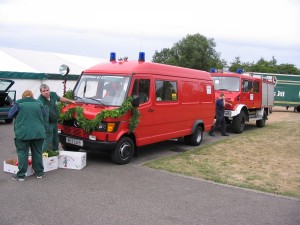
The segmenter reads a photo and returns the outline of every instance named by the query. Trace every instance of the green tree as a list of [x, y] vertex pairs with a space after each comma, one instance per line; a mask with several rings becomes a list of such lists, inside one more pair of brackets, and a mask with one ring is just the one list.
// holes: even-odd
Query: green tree
[[[273, 59], [271, 61], [267, 61], [262, 58], [255, 63], [252, 68], [252, 71], [264, 73], [277, 73], [276, 64], [277, 62], [273, 56]], [[275, 66], [274, 64], [275, 62]]]
[[230, 63], [229, 71], [234, 72], [236, 72], [238, 68], [239, 69], [243, 69], [244, 72], [251, 71], [251, 69], [253, 65], [253, 63], [246, 62], [246, 63], [241, 62], [240, 57], [235, 57], [235, 60], [234, 61]]
[[251, 72], [269, 73], [288, 74], [300, 74], [300, 71], [292, 64], [283, 64], [277, 65], [277, 61], [274, 56], [273, 56], [271, 60], [267, 62], [264, 58], [260, 58], [256, 63], [242, 62], [241, 63], [240, 57], [236, 57], [234, 61], [230, 63], [229, 70], [229, 71], [234, 72], [239, 68], [243, 69], [244, 71]]
[[216, 45], [213, 38], [208, 38], [198, 33], [193, 35], [188, 35], [184, 38], [179, 41], [180, 42], [175, 43], [171, 49], [165, 48], [161, 52], [156, 51], [153, 57], [152, 61], [154, 62], [166, 64], [179, 66], [189, 68], [208, 71], [211, 68], [222, 68], [226, 65], [226, 61], [220, 59], [220, 54], [215, 49]]
[[296, 74], [300, 75], [300, 70], [295, 67], [295, 65], [291, 64], [281, 64], [277, 66], [278, 70], [277, 74], [278, 73], [283, 74], [293, 74], [297, 75]]

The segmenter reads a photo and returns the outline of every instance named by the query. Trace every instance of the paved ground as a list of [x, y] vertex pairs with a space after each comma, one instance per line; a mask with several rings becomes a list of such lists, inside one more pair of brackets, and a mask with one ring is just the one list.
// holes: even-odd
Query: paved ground
[[[94, 225], [103, 224], [122, 225], [126, 224], [139, 225], [202, 225], [231, 225], [235, 224], [242, 225], [295, 225], [300, 224], [300, 200], [278, 196], [226, 186], [146, 168], [142, 166], [143, 162], [167, 155], [177, 154], [177, 152], [189, 150], [189, 147], [174, 141], [169, 141], [143, 148], [138, 158], [134, 158], [130, 164], [122, 166], [113, 165], [108, 157], [101, 155], [88, 153], [87, 166], [81, 170], [75, 170], [59, 169], [48, 173], [44, 180], [30, 177], [24, 182], [18, 182], [11, 180], [11, 174], [4, 172], [0, 173], [0, 225], [38, 225], [42, 224], [49, 225], [55, 224], [66, 225], [89, 224]], [[0, 156], [2, 163], [6, 159], [15, 158], [16, 154], [13, 142], [13, 126], [0, 123]], [[205, 134], [203, 144], [219, 139], [210, 137]], [[246, 129], [252, 129], [251, 125]]]

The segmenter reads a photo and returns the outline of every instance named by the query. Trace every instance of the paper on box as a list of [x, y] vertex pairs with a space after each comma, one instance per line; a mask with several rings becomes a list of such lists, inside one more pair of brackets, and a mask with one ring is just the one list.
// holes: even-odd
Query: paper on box
[[51, 157], [43, 157], [43, 160], [44, 172], [52, 171], [53, 170], [58, 169], [58, 156], [55, 156]]
[[86, 165], [86, 152], [79, 152], [65, 151], [61, 151], [59, 152], [58, 161], [58, 167], [60, 168], [71, 169], [75, 169], [79, 170], [85, 167]]

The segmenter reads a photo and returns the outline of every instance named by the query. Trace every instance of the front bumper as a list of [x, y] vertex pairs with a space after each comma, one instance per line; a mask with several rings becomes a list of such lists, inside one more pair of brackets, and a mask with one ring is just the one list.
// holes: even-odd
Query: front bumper
[[[87, 139], [79, 138], [74, 136], [62, 134], [59, 134], [59, 140], [62, 145], [71, 147], [78, 148], [88, 151], [99, 152], [104, 152], [111, 151], [116, 147], [117, 143], [117, 142], [98, 141], [95, 141]], [[67, 137], [77, 139], [79, 139], [83, 141], [83, 146], [80, 146], [65, 142]]]

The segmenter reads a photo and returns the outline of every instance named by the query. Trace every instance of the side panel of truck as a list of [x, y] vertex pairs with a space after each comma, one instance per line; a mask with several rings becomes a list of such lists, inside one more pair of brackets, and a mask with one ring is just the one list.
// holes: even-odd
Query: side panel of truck
[[[183, 78], [175, 79], [170, 77], [168, 80], [176, 83], [178, 88], [176, 98], [173, 92], [173, 100], [171, 95], [168, 101], [158, 101], [156, 96], [153, 103], [154, 117], [153, 138], [158, 141], [189, 135], [194, 124], [197, 120], [202, 121], [204, 125], [204, 130], [207, 130], [211, 128], [211, 121], [213, 121], [215, 108], [214, 99], [214, 93], [207, 93], [207, 87], [212, 90], [212, 83], [206, 83], [201, 80], [194, 80]], [[156, 81], [163, 78], [156, 77]]]
[[262, 85], [262, 106], [263, 108], [271, 106], [273, 106], [274, 100], [274, 85], [266, 82], [263, 82]]
[[277, 106], [292, 106], [299, 107], [300, 109], [300, 75], [281, 74], [265, 73], [257, 73], [255, 72], [251, 74], [267, 77], [272, 77], [276, 79], [276, 84], [275, 86], [273, 96], [274, 94], [274, 105]]
[[[210, 130], [214, 117], [215, 108], [213, 86], [212, 82], [200, 80], [201, 79], [190, 79], [182, 77], [177, 77], [162, 75], [154, 75], [150, 76], [136, 74], [134, 77], [133, 84], [137, 80], [149, 80], [150, 86], [149, 93], [147, 97], [147, 101], [140, 103], [139, 110], [141, 114], [139, 125], [135, 131], [137, 146], [140, 146], [165, 140], [185, 136], [191, 134], [194, 123], [198, 120], [203, 122], [204, 126], [204, 130]], [[165, 85], [165, 87], [160, 87], [161, 83]]]

